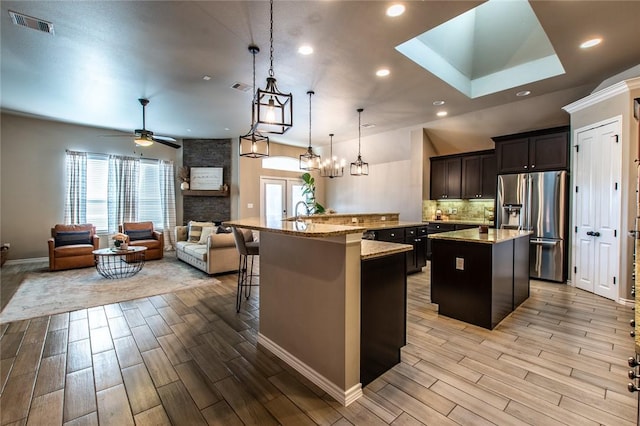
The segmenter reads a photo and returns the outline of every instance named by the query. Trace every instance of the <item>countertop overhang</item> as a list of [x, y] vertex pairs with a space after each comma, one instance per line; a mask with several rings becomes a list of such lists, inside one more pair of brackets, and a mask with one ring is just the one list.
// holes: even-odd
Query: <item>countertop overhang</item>
[[373, 259], [395, 254], [406, 252], [413, 250], [413, 246], [412, 245], [372, 240], [361, 240], [361, 260]]
[[304, 221], [296, 221], [278, 220], [268, 221], [258, 218], [248, 218], [246, 219], [222, 222], [224, 226], [236, 227], [260, 231], [279, 233], [302, 237], [321, 238], [360, 233], [362, 233], [368, 229], [360, 226], [353, 226], [337, 225], [321, 223], [308, 223]]
[[433, 239], [437, 239], [458, 241], [485, 244], [494, 244], [522, 237], [527, 237], [533, 233], [530, 231], [500, 229], [494, 229], [490, 228], [487, 233], [480, 233], [478, 229], [469, 229], [432, 234], [428, 235], [428, 238]]

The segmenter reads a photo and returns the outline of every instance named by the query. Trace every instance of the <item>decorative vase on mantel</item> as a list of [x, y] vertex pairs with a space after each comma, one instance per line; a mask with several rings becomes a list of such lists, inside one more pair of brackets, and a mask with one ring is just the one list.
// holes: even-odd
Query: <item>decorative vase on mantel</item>
[[181, 190], [188, 190], [190, 186], [189, 187], [189, 182], [185, 181], [183, 182], [182, 182], [180, 186]]

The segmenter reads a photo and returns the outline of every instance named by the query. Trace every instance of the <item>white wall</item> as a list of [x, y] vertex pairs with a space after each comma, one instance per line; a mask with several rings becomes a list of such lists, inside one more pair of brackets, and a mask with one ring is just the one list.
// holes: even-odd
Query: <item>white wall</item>
[[[421, 221], [422, 217], [423, 183], [424, 169], [425, 136], [422, 128], [404, 128], [364, 138], [361, 139], [362, 160], [369, 163], [369, 176], [350, 176], [349, 171], [349, 163], [356, 160], [358, 148], [358, 139], [334, 144], [334, 155], [346, 159], [347, 164], [344, 177], [326, 180], [325, 207], [333, 209], [340, 213], [349, 213], [396, 212], [400, 213], [400, 220], [409, 221]], [[326, 146], [323, 155], [328, 155]]]
[[[101, 135], [113, 135], [119, 132], [55, 122], [3, 113], [0, 117], [0, 157], [1, 161], [0, 178], [0, 243], [11, 243], [9, 260], [44, 257], [48, 256], [47, 241], [50, 236], [50, 228], [57, 223], [64, 223], [65, 167], [65, 150], [70, 150], [144, 157], [157, 159], [172, 160], [178, 165], [182, 162], [181, 151], [158, 144], [145, 148], [135, 147], [132, 138], [106, 138]], [[178, 223], [182, 220], [181, 214], [182, 210], [181, 197], [176, 189]]]

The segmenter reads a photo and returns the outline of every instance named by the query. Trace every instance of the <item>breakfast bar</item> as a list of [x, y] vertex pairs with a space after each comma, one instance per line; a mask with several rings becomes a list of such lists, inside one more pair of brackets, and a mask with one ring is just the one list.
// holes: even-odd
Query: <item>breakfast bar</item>
[[477, 228], [428, 235], [432, 242], [431, 287], [431, 301], [437, 304], [440, 314], [489, 329], [493, 328], [529, 296], [529, 231], [490, 229], [485, 233], [481, 233]]
[[[400, 361], [400, 348], [405, 345], [406, 327], [406, 285], [405, 252], [412, 249], [411, 245], [362, 240], [363, 227], [299, 221], [266, 221], [256, 218], [225, 222], [224, 225], [260, 231], [260, 325], [258, 342], [345, 406], [362, 396], [362, 386]], [[381, 321], [387, 325], [384, 331], [376, 333], [372, 321]], [[377, 310], [386, 303], [386, 311]]]

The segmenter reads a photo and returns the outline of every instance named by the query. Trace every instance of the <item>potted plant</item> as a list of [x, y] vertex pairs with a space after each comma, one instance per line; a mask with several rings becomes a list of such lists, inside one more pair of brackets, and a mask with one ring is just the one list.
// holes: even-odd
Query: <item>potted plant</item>
[[313, 176], [309, 173], [304, 173], [301, 177], [303, 181], [303, 186], [302, 195], [305, 196], [305, 201], [307, 208], [308, 214], [318, 214], [325, 213], [325, 207], [316, 201], [315, 196], [315, 180]]

